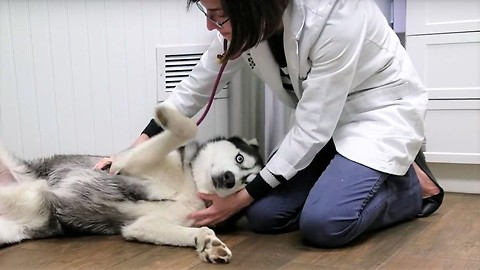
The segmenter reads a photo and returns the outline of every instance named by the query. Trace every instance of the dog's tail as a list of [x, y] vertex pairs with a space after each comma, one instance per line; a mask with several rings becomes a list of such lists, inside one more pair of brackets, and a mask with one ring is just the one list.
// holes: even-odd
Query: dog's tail
[[6, 150], [0, 141], [0, 184], [3, 182], [13, 182], [22, 183], [31, 182], [36, 179], [29, 168], [27, 162], [23, 160], [18, 158], [10, 152]]

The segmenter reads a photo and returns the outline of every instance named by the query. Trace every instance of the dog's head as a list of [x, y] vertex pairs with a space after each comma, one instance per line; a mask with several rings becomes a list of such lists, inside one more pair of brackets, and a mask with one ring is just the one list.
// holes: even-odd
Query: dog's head
[[238, 137], [223, 138], [221, 137], [206, 142], [200, 146], [191, 161], [192, 171], [198, 190], [203, 193], [216, 194], [222, 197], [229, 195], [245, 187], [247, 183], [253, 180], [263, 167], [263, 163], [256, 140], [247, 141]]

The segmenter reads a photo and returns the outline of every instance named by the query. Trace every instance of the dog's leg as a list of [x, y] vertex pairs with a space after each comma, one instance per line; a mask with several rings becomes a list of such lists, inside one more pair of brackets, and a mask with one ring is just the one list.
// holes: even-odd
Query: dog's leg
[[16, 182], [13, 176], [7, 168], [6, 165], [2, 164], [1, 160], [0, 162], [0, 186], [5, 185], [7, 185]]
[[45, 207], [46, 203], [45, 192], [48, 188], [48, 184], [43, 180], [39, 180], [31, 183], [21, 183], [0, 188], [0, 244], [12, 243], [19, 242], [25, 239], [30, 239], [29, 231], [39, 229], [47, 224], [50, 214], [49, 210]]
[[32, 182], [36, 180], [36, 178], [30, 171], [25, 162], [6, 150], [0, 142], [0, 185], [5, 184], [13, 183], [17, 183]]
[[157, 123], [165, 128], [165, 131], [157, 135], [135, 147], [119, 155], [115, 160], [111, 168], [111, 172], [115, 174], [121, 172], [130, 175], [140, 175], [154, 166], [158, 166], [165, 157], [171, 152], [177, 149], [195, 137], [197, 132], [197, 127], [194, 121], [184, 116], [176, 110], [165, 106], [159, 105], [156, 109], [156, 119]]
[[24, 226], [13, 221], [12, 221], [0, 216], [0, 247], [5, 244], [12, 244], [20, 242], [23, 240], [29, 239], [28, 235], [26, 234]]
[[146, 216], [138, 219], [138, 220], [122, 229], [122, 234], [125, 239], [151, 243], [159, 245], [186, 246], [191, 247], [195, 247], [200, 258], [204, 261], [212, 263], [227, 263], [231, 260], [232, 254], [226, 245], [215, 235], [214, 231], [206, 227], [197, 228], [181, 226], [170, 222], [160, 217], [152, 216]]

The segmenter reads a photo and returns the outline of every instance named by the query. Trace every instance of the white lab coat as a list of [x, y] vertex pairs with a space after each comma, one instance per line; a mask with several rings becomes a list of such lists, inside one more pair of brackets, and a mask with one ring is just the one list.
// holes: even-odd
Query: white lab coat
[[[271, 53], [266, 41], [242, 55], [244, 57], [229, 62], [222, 78], [222, 84], [228, 82], [238, 68], [247, 62], [283, 102], [295, 109], [293, 125], [266, 166], [271, 173], [281, 175], [288, 179], [307, 166], [332, 136], [338, 152], [349, 159], [385, 173], [400, 175], [405, 174], [421, 147], [424, 136], [424, 121], [427, 99], [426, 91], [398, 39], [373, 1], [365, 0], [292, 0], [284, 15], [284, 45], [288, 69], [298, 101], [298, 104], [287, 94], [281, 83], [278, 66]], [[166, 101], [186, 115], [192, 116], [205, 105], [220, 66], [215, 56], [224, 50], [220, 35], [212, 44], [188, 79], [184, 80]], [[268, 183], [273, 187], [279, 184], [275, 179], [268, 179]]]

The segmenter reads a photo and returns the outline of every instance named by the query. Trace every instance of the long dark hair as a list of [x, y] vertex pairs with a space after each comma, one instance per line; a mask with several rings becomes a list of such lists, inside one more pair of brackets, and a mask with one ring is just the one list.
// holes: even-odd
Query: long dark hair
[[[229, 17], [232, 30], [232, 39], [228, 48], [222, 59], [222, 62], [235, 58], [245, 51], [257, 45], [262, 41], [267, 39], [282, 27], [282, 20], [283, 14], [290, 0], [220, 0], [224, 12]], [[187, 0], [187, 9], [192, 4], [200, 0]]]

